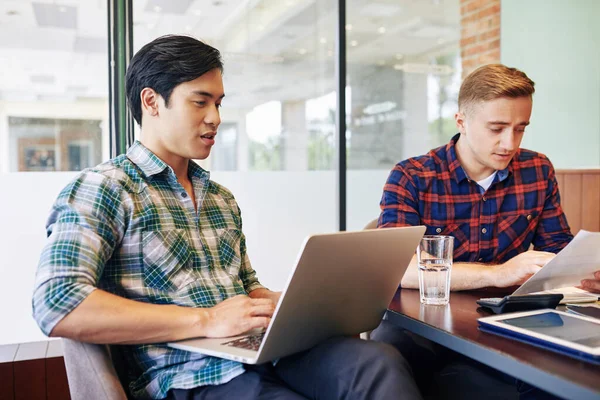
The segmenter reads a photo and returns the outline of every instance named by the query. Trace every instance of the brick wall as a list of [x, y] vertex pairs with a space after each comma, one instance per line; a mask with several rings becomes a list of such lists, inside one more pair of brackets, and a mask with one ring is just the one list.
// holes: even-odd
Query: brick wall
[[500, 0], [461, 0], [461, 39], [460, 43], [462, 64], [463, 77], [481, 65], [500, 62]]

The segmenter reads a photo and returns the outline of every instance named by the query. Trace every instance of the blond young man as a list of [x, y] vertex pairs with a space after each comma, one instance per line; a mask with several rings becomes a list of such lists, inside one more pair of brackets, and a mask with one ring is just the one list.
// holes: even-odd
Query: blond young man
[[[549, 159], [543, 154], [520, 148], [521, 141], [530, 122], [534, 83], [523, 71], [498, 64], [491, 64], [479, 68], [467, 76], [461, 85], [455, 119], [459, 133], [446, 145], [432, 150], [427, 154], [402, 161], [393, 168], [384, 187], [378, 224], [381, 228], [402, 226], [423, 225], [427, 227], [426, 234], [454, 236], [454, 260], [450, 290], [466, 290], [487, 287], [509, 287], [521, 284], [555, 256], [573, 237], [560, 204], [560, 196], [554, 169]], [[375, 340], [394, 343], [399, 348], [408, 349], [406, 337], [385, 322], [371, 334]], [[414, 258], [401, 284], [406, 288], [418, 288], [417, 264]], [[583, 280], [582, 287], [600, 292], [600, 270], [593, 280]], [[410, 358], [410, 349], [402, 354]]]
[[[534, 83], [524, 72], [498, 64], [482, 66], [469, 75], [462, 84], [458, 98], [459, 111], [454, 115], [459, 132], [447, 145], [431, 150], [428, 154], [408, 159], [397, 164], [389, 175], [381, 201], [381, 213], [378, 223], [379, 227], [427, 225], [427, 233], [454, 236], [454, 262], [452, 274], [452, 290], [463, 290], [494, 286], [505, 287], [520, 285], [570, 242], [572, 235], [560, 204], [560, 196], [553, 166], [545, 155], [519, 147], [530, 121]], [[403, 287], [418, 288], [416, 263], [414, 259], [411, 267], [401, 283]], [[600, 291], [600, 280], [582, 281], [582, 287]]]

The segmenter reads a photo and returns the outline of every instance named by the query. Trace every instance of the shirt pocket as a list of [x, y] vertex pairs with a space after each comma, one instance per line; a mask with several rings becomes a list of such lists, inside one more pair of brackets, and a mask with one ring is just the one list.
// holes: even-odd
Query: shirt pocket
[[539, 214], [536, 210], [516, 215], [512, 215], [502, 216], [498, 218], [497, 230], [498, 244], [498, 257], [503, 258], [502, 254], [514, 249], [527, 250], [531, 244], [536, 231], [539, 220]]
[[193, 270], [190, 264], [191, 254], [188, 235], [185, 229], [174, 229], [165, 231], [148, 231], [142, 232], [143, 260], [144, 268], [143, 275], [145, 285], [151, 288], [168, 291], [176, 291], [184, 287], [193, 281]]
[[225, 228], [226, 229], [217, 229], [217, 255], [220, 267], [230, 275], [238, 277], [242, 263], [242, 256], [241, 252], [242, 248], [242, 241], [243, 235], [241, 230]]
[[425, 235], [434, 235], [451, 236], [454, 238], [453, 243], [453, 260], [456, 260], [466, 254], [469, 248], [470, 232], [470, 227], [469, 223], [452, 223], [445, 225], [432, 225], [426, 224], [426, 230]]

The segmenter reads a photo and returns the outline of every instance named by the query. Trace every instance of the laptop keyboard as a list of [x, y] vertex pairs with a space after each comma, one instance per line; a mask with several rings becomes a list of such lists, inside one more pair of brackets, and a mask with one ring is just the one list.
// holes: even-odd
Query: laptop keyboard
[[252, 335], [241, 338], [234, 340], [222, 343], [222, 345], [246, 349], [251, 350], [258, 351], [264, 336], [264, 332], [260, 334]]

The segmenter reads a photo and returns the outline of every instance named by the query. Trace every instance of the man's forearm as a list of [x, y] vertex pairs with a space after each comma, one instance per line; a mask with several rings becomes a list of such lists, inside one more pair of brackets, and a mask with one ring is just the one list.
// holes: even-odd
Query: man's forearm
[[[477, 289], [486, 287], [495, 286], [493, 276], [495, 266], [478, 263], [454, 263], [451, 272], [451, 291], [456, 291]], [[416, 256], [414, 256], [402, 280], [402, 288], [419, 289], [418, 273], [418, 269]]]
[[93, 292], [70, 313], [57, 324], [52, 331], [50, 336], [69, 338], [85, 342], [113, 344], [136, 344], [157, 343], [178, 340], [193, 337], [204, 336], [204, 329], [209, 318], [209, 313], [206, 309], [185, 307], [173, 305], [159, 305], [144, 303], [123, 298], [98, 289]]

